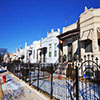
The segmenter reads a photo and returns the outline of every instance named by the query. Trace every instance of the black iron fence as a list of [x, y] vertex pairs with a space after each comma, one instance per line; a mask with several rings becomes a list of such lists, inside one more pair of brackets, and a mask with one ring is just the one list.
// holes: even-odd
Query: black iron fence
[[12, 62], [7, 65], [7, 69], [15, 75], [21, 79], [29, 83], [29, 85], [33, 86], [34, 87], [39, 91], [42, 91], [50, 96], [51, 99], [54, 98], [58, 100], [100, 100], [100, 67], [98, 64], [98, 59], [95, 60], [93, 54], [92, 56], [88, 55], [83, 57], [85, 58], [83, 59], [81, 59], [80, 63], [77, 59], [77, 61], [72, 63], [73, 62], [68, 62], [52, 64], [42, 64], [38, 63], [30, 64], [31, 63], [26, 64], [17, 62], [18, 63], [12, 63]]

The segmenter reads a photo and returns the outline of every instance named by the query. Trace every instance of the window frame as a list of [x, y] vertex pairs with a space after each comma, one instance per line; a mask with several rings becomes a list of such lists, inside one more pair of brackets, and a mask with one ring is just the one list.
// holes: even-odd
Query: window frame
[[52, 57], [52, 44], [50, 42], [49, 47], [49, 57]]
[[100, 52], [100, 37], [98, 40], [98, 46]]
[[33, 57], [35, 60], [35, 50], [33, 50]]
[[57, 43], [54, 43], [54, 57], [57, 57]]

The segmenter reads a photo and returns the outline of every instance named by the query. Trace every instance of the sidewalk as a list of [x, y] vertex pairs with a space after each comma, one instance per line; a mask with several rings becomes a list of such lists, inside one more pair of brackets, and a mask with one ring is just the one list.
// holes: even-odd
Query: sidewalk
[[1, 91], [3, 91], [3, 95], [2, 93], [1, 98], [4, 94], [4, 100], [50, 100], [42, 94], [40, 93], [36, 90], [27, 85], [25, 82], [19, 79], [15, 76], [9, 72], [8, 71], [6, 72], [0, 73], [0, 79], [2, 79], [2, 75], [6, 75], [7, 81], [6, 83], [2, 84], [2, 88], [0, 92], [1, 95]]

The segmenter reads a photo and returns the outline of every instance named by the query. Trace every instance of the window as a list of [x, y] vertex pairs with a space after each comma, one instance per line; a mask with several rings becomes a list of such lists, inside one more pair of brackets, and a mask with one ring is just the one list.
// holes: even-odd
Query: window
[[92, 52], [92, 41], [90, 40], [86, 40], [85, 43], [85, 52]]
[[34, 49], [33, 57], [35, 60], [35, 51]]
[[57, 57], [57, 43], [55, 43], [54, 46], [54, 57]]
[[68, 61], [72, 61], [72, 43], [68, 43]]
[[100, 39], [98, 39], [98, 40], [99, 52], [100, 50]]
[[51, 48], [51, 46], [53, 45], [49, 44], [49, 57], [51, 57], [52, 46]]
[[68, 46], [68, 53], [72, 54], [72, 43], [69, 43]]
[[33, 55], [32, 54], [32, 50], [29, 50], [29, 56]]

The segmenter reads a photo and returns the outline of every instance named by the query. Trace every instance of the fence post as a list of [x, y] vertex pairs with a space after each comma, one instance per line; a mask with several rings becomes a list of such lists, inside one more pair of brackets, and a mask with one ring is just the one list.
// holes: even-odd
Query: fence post
[[19, 79], [21, 79], [21, 63], [19, 63]]
[[51, 63], [51, 95], [50, 99], [53, 99], [53, 65]]
[[21, 63], [20, 68], [21, 80], [23, 76], [22, 73], [22, 64], [24, 63]]
[[22, 80], [24, 80], [24, 74], [23, 76], [24, 70], [24, 64], [21, 66], [23, 66], [22, 71]]
[[37, 81], [37, 89], [39, 92], [39, 63], [38, 65], [38, 70]]
[[29, 64], [29, 85], [31, 85], [31, 64]]
[[79, 100], [79, 86], [78, 73], [78, 66], [76, 64], [76, 100]]
[[13, 63], [11, 67], [12, 67], [12, 70], [11, 70], [14, 75], [17, 76], [17, 73], [15, 71], [17, 70], [17, 66], [16, 68], [15, 63]]

